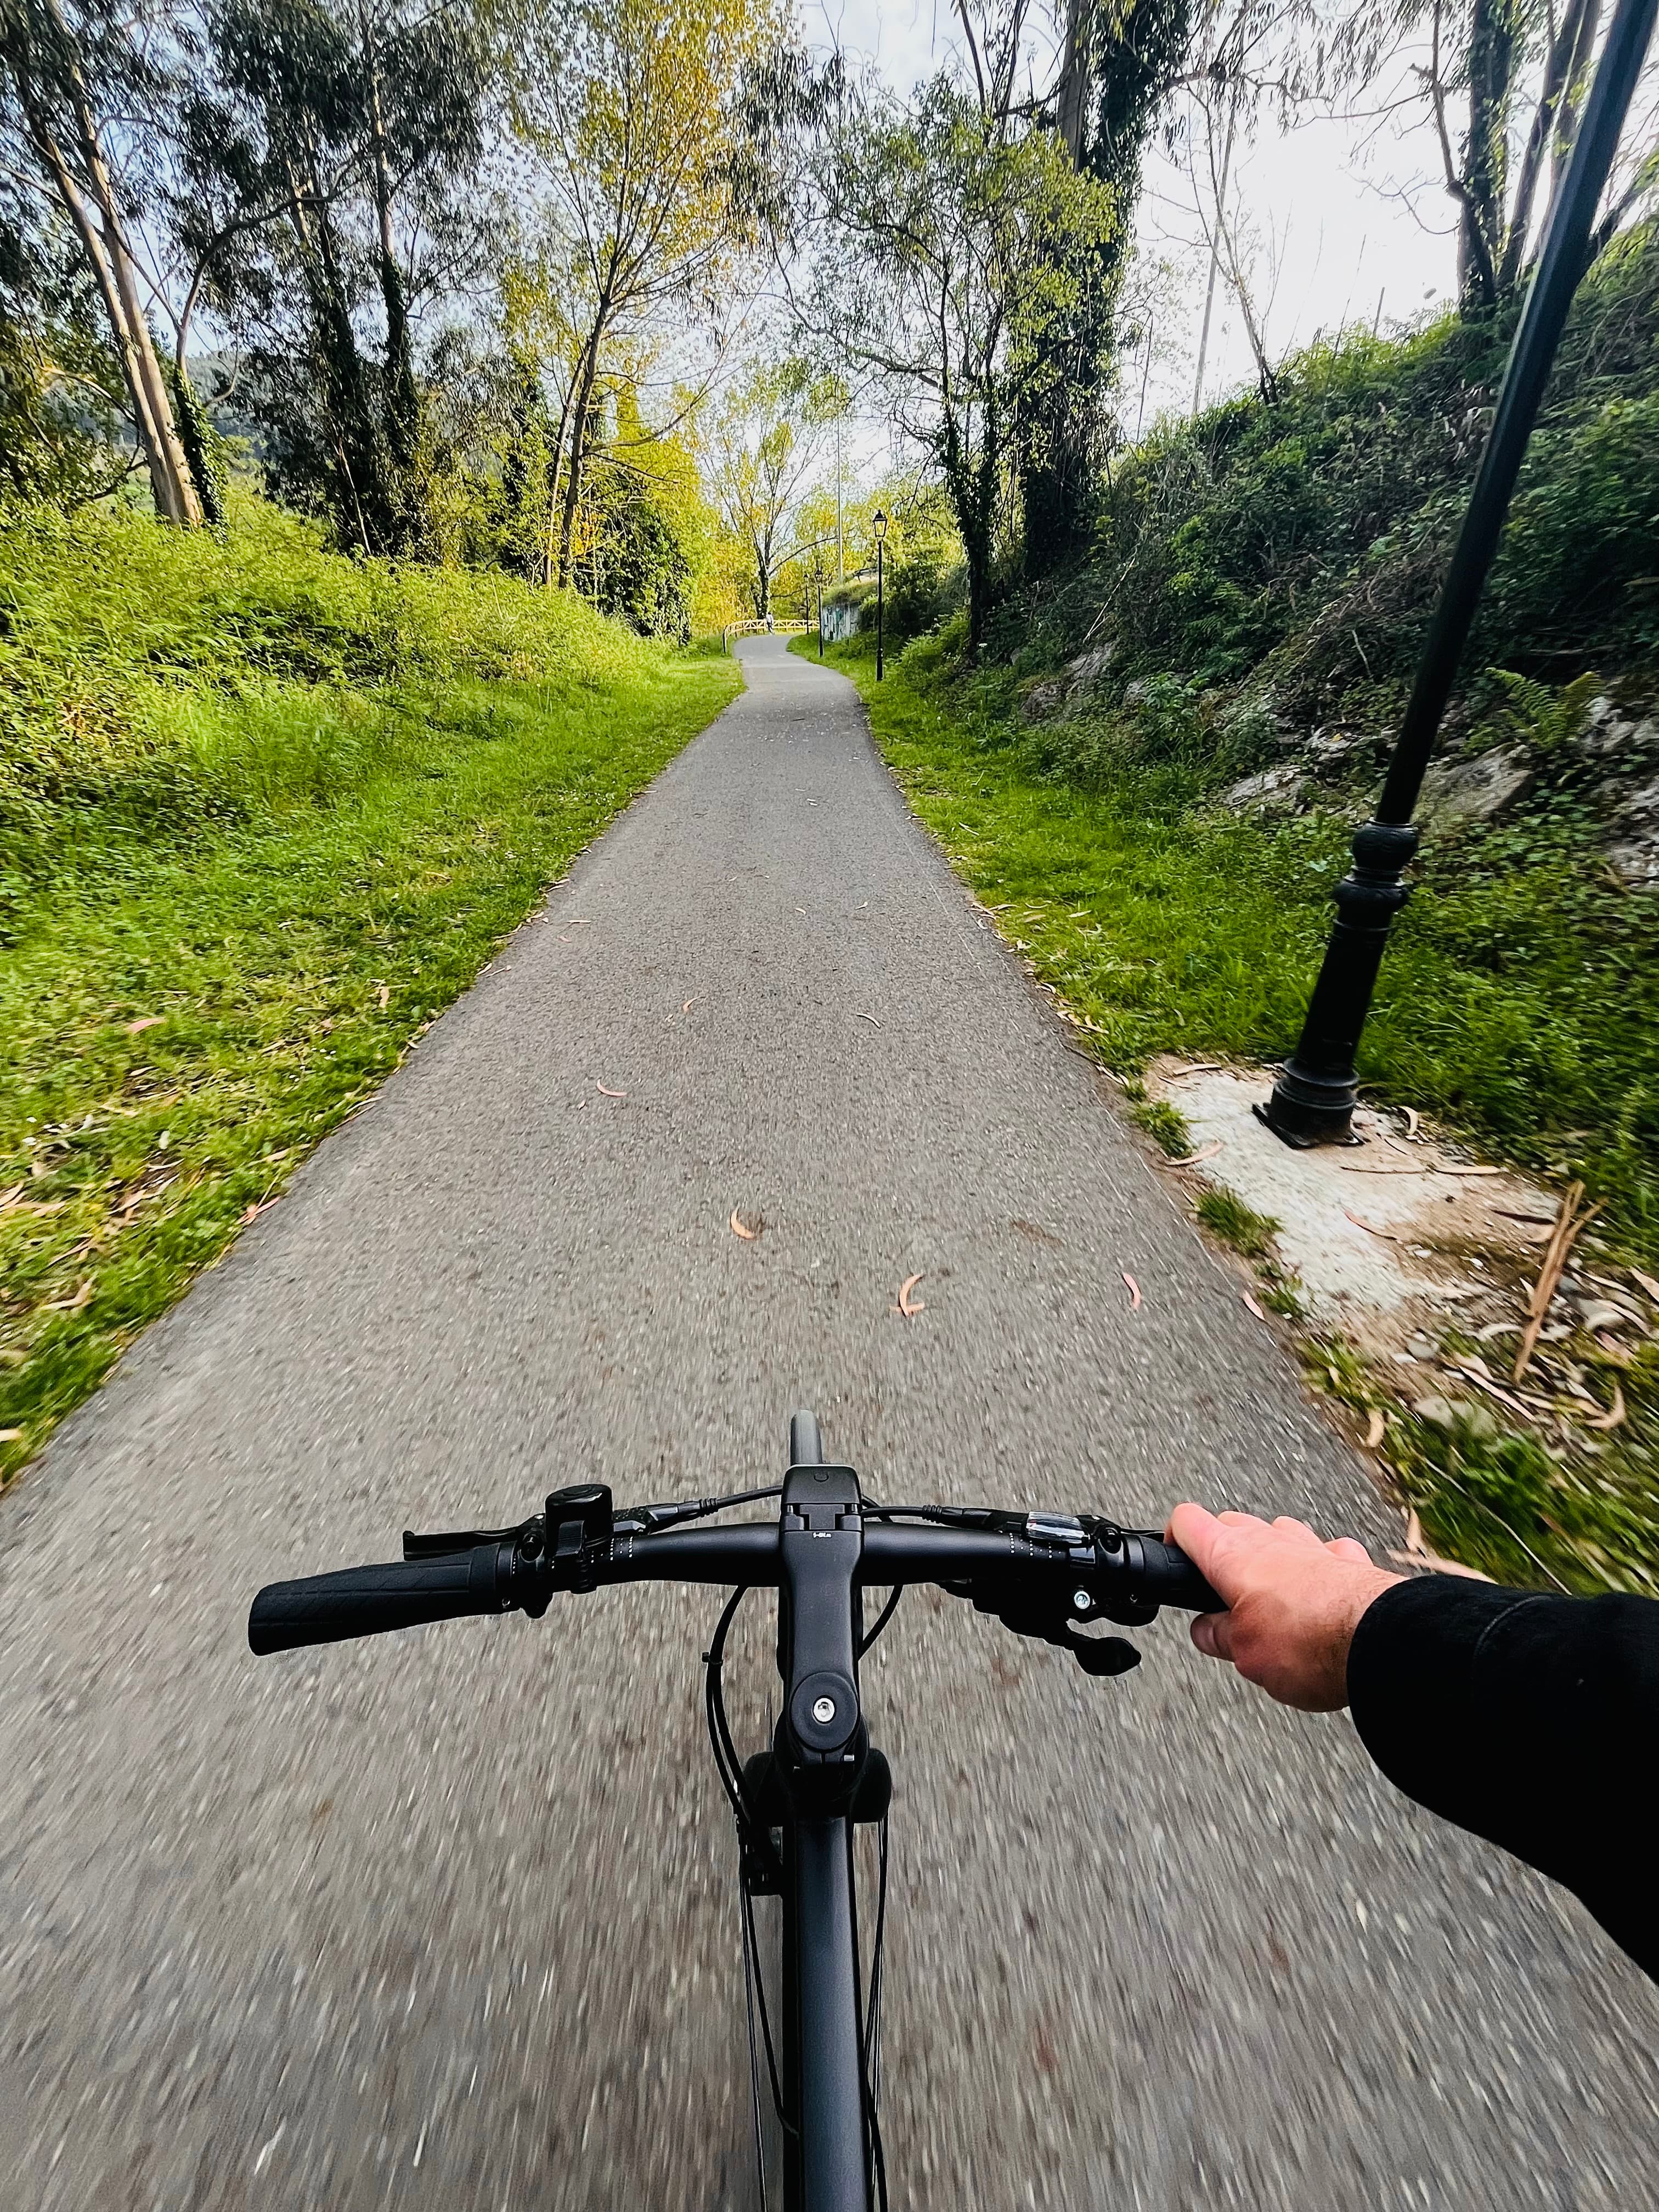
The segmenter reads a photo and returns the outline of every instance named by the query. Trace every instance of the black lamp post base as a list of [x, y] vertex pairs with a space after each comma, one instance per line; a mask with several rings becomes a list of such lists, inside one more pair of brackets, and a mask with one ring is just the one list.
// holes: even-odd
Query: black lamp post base
[[1252, 1109], [1256, 1118], [1285, 1144], [1299, 1150], [1332, 1143], [1354, 1144], [1362, 1141], [1353, 1135], [1350, 1122], [1358, 1100], [1352, 1085], [1316, 1097], [1300, 1095], [1304, 1087], [1295, 1083], [1287, 1067], [1267, 1100], [1255, 1102]]
[[1353, 839], [1353, 866], [1334, 889], [1338, 914], [1298, 1043], [1258, 1116], [1278, 1135], [1297, 1147], [1352, 1141], [1352, 1117], [1358, 1102], [1356, 1056], [1393, 918], [1407, 896], [1401, 876], [1417, 846], [1417, 831], [1408, 824], [1373, 821], [1361, 827]]

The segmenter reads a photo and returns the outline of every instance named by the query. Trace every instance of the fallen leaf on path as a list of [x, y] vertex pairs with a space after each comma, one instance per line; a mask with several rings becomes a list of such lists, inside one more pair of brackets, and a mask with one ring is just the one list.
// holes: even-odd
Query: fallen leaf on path
[[9, 1443], [22, 1441], [25, 1432], [21, 1427], [0, 1428], [0, 1443]]
[[735, 1235], [745, 1241], [754, 1241], [761, 1235], [764, 1224], [757, 1216], [755, 1226], [750, 1226], [744, 1223], [738, 1209], [734, 1208], [730, 1217], [729, 1225]]
[[1222, 1140], [1216, 1140], [1196, 1152], [1170, 1159], [1166, 1164], [1172, 1167], [1189, 1167], [1210, 1159], [1220, 1152], [1224, 1147]]
[[1344, 1161], [1336, 1164], [1342, 1171], [1374, 1175], [1422, 1177], [1437, 1171], [1430, 1166], [1413, 1164], [1383, 1164]]
[[1130, 1310], [1139, 1311], [1143, 1304], [1142, 1293], [1135, 1278], [1127, 1272], [1121, 1272], [1121, 1279], [1129, 1290], [1131, 1297]]
[[3, 1191], [0, 1191], [0, 1212], [12, 1205], [28, 1186], [27, 1181], [20, 1181]]
[[1632, 1267], [1628, 1271], [1632, 1277], [1651, 1300], [1659, 1304], [1659, 1280], [1638, 1269]]
[[84, 1280], [73, 1297], [67, 1300], [49, 1302], [44, 1310], [51, 1311], [74, 1312], [82, 1310], [93, 1298], [94, 1288], [94, 1279], [89, 1278]]
[[1370, 1234], [1389, 1241], [1401, 1242], [1407, 1241], [1407, 1234], [1382, 1228], [1345, 1209], [1346, 1218]]
[[1267, 1318], [1266, 1312], [1252, 1295], [1244, 1291], [1241, 1296], [1243, 1304], [1252, 1316], [1259, 1320], [1266, 1322]]
[[1406, 1120], [1407, 1126], [1407, 1134], [1408, 1141], [1417, 1141], [1420, 1123], [1418, 1113], [1408, 1106], [1402, 1106], [1400, 1109]]
[[383, 984], [380, 987], [377, 995], [377, 1005], [383, 1010], [389, 1006], [390, 988]]
[[1440, 1556], [1426, 1549], [1415, 1551], [1389, 1551], [1388, 1557], [1397, 1565], [1423, 1568], [1436, 1572], [1492, 1583], [1495, 1579], [1480, 1571]]
[[879, 1030], [883, 1025], [876, 1018], [867, 1012], [858, 1012], [855, 1018], [864, 1020]]
[[1366, 1448], [1375, 1449], [1382, 1443], [1386, 1431], [1386, 1415], [1380, 1407], [1371, 1408], [1364, 1443]]
[[33, 1217], [48, 1216], [65, 1209], [69, 1202], [66, 1199], [51, 1201], [15, 1202], [7, 1209]]
[[596, 1087], [601, 1095], [614, 1098], [625, 1098], [628, 1095], [626, 1091], [611, 1089], [600, 1082], [596, 1082]]
[[1220, 1071], [1226, 1064], [1214, 1061], [1181, 1066], [1166, 1071], [1169, 1079], [1179, 1079], [1202, 1073]]
[[281, 1201], [276, 1197], [270, 1197], [250, 1204], [240, 1217], [242, 1226], [250, 1224], [264, 1212]]
[[688, 1013], [698, 1001], [697, 997], [695, 995], [683, 1002], [681, 1010], [682, 1013]]
[[1626, 1406], [1619, 1384], [1615, 1380], [1613, 1386], [1612, 1407], [1607, 1413], [1587, 1418], [1583, 1425], [1588, 1428], [1601, 1431], [1609, 1431], [1621, 1425], [1626, 1418]]
[[897, 1304], [894, 1310], [908, 1317], [913, 1317], [926, 1310], [926, 1301], [911, 1299], [910, 1293], [924, 1278], [922, 1273], [916, 1273], [907, 1278], [900, 1288]]
[[1585, 1193], [1583, 1182], [1575, 1180], [1562, 1197], [1559, 1214], [1528, 1301], [1527, 1319], [1512, 1373], [1512, 1381], [1520, 1382], [1534, 1353], [1572, 1246], [1581, 1231], [1603, 1210], [1600, 1201], [1580, 1213], [1577, 1210]]

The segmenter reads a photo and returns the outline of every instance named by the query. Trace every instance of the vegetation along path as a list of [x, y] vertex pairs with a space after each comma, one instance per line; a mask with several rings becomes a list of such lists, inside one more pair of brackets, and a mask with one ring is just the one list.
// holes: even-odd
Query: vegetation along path
[[[28, 2207], [489, 2205], [702, 2208], [752, 2203], [732, 1832], [702, 1741], [697, 1659], [713, 1617], [708, 1597], [640, 1589], [562, 1602], [543, 1624], [473, 1622], [257, 1664], [243, 1641], [247, 1598], [266, 1579], [394, 1553], [401, 1528], [520, 1515], [553, 1482], [599, 1475], [629, 1499], [773, 1480], [791, 1405], [806, 1400], [877, 1492], [1095, 1505], [1155, 1517], [1178, 1495], [1303, 1512], [1382, 1538], [1364, 1471], [1303, 1402], [1290, 1364], [1164, 1196], [1081, 1060], [902, 804], [874, 755], [852, 685], [762, 641], [744, 652], [750, 689], [620, 819], [414, 1054], [57, 1435], [4, 1506], [0, 1986], [14, 2037], [0, 2112], [0, 2164]], [[1141, 1672], [1115, 1684], [915, 1594], [870, 1663], [870, 1711], [897, 1773], [886, 2098], [895, 2204], [993, 2206], [1602, 2208], [1644, 2201], [1659, 2033], [1654, 1992], [1540, 1881], [1418, 1815], [1369, 1770], [1346, 1723], [1287, 1715], [1195, 1660], [1176, 1621], [1147, 1632]], [[738, 1668], [744, 1730], [757, 1737], [767, 1689], [760, 1606]]]

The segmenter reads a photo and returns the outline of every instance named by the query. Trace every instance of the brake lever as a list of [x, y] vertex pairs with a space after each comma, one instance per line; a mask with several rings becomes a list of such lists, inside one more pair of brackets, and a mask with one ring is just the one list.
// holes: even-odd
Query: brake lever
[[543, 1525], [538, 1516], [514, 1526], [501, 1528], [420, 1534], [406, 1529], [403, 1534], [403, 1556], [405, 1561], [437, 1558], [469, 1552], [478, 1547], [491, 1544], [518, 1544], [529, 1536], [539, 1534]]
[[1074, 1632], [1064, 1608], [1040, 1605], [1006, 1606], [975, 1599], [975, 1610], [997, 1619], [1013, 1633], [1032, 1640], [1041, 1640], [1071, 1653], [1085, 1673], [1098, 1679], [1123, 1674], [1139, 1664], [1141, 1655], [1136, 1647], [1120, 1637], [1085, 1638]]

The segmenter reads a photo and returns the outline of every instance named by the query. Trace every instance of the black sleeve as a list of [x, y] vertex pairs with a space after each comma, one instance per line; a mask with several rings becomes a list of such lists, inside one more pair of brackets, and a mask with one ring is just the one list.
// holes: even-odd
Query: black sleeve
[[1363, 1615], [1352, 1644], [1346, 1676], [1353, 1718], [1368, 1752], [1396, 1786], [1435, 1813], [1504, 1847], [1568, 1887], [1636, 1961], [1659, 1980], [1659, 1601], [1621, 1595], [1585, 1599], [1537, 1595], [1432, 1575], [1391, 1586]]

